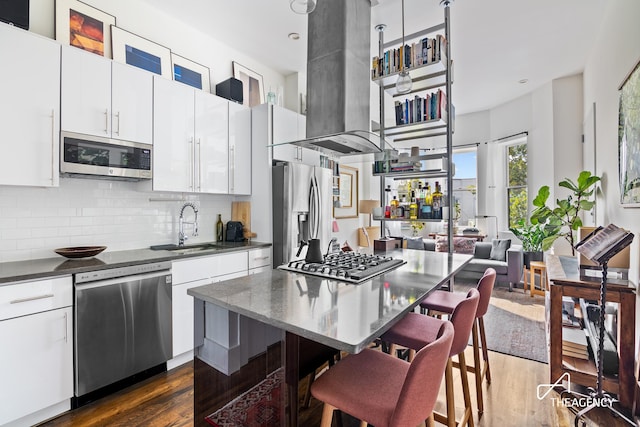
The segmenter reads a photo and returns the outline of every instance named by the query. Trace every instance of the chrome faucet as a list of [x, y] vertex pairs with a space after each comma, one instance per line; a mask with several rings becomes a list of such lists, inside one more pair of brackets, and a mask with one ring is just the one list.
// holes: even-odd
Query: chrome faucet
[[[192, 236], [198, 236], [198, 209], [194, 204], [190, 202], [186, 202], [182, 207], [180, 212], [179, 219], [179, 235], [178, 246], [184, 246], [184, 242], [188, 239], [184, 232], [184, 224], [188, 224], [193, 226], [193, 231]], [[183, 216], [184, 212], [187, 207], [191, 207], [194, 211], [195, 217], [193, 222], [184, 221]]]

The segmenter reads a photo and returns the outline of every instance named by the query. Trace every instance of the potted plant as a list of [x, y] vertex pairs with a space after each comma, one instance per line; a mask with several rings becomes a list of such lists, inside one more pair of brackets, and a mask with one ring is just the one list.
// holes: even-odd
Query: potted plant
[[543, 250], [550, 249], [554, 241], [559, 237], [564, 237], [572, 247], [572, 255], [575, 255], [575, 246], [574, 233], [582, 225], [581, 212], [591, 210], [596, 202], [589, 200], [595, 190], [595, 185], [601, 178], [592, 174], [588, 171], [582, 171], [579, 175], [576, 183], [566, 178], [558, 185], [572, 191], [565, 199], [557, 199], [555, 208], [550, 208], [546, 204], [550, 194], [548, 185], [541, 187], [532, 203], [535, 208], [530, 219], [532, 224], [542, 224], [551, 229], [557, 229], [556, 233], [544, 238], [542, 245]]
[[516, 227], [508, 228], [522, 243], [524, 264], [529, 270], [531, 261], [543, 261], [543, 241], [548, 238], [557, 233], [557, 227], [549, 226], [540, 223], [532, 224], [521, 219], [518, 222]]

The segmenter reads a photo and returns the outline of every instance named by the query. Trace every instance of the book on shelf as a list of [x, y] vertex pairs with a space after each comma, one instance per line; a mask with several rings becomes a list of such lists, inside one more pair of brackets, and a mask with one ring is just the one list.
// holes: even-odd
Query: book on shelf
[[635, 235], [613, 224], [610, 224], [605, 227], [597, 227], [594, 231], [589, 234], [575, 246], [575, 249], [588, 259], [599, 264], [603, 264], [623, 249], [630, 245]]
[[416, 123], [433, 120], [446, 119], [447, 99], [446, 94], [441, 88], [437, 91], [432, 93], [428, 93], [423, 96], [415, 95], [413, 99], [406, 98], [402, 101], [395, 100], [394, 104], [396, 124], [397, 126]]
[[584, 329], [578, 328], [574, 328], [563, 326], [562, 331], [563, 340], [562, 341], [562, 352], [564, 356], [568, 356], [585, 360], [589, 360], [589, 354], [587, 336]]
[[409, 69], [445, 60], [446, 58], [446, 47], [447, 43], [446, 38], [442, 35], [436, 35], [436, 38], [424, 38], [416, 42], [385, 51], [382, 57], [376, 56], [372, 57], [372, 65], [371, 78], [375, 79], [398, 72], [406, 68]]
[[588, 353], [588, 346], [587, 337], [584, 330], [576, 328], [571, 328], [563, 326], [562, 331], [562, 343], [563, 349], [573, 349], [573, 351], [580, 351], [584, 350], [585, 353]]

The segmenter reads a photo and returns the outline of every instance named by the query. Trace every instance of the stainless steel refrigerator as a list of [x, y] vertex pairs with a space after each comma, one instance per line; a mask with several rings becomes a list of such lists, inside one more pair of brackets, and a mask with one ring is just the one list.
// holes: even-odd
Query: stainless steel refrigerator
[[332, 173], [330, 169], [290, 162], [278, 162], [273, 168], [272, 172], [273, 198], [273, 252], [274, 268], [291, 260], [305, 258], [307, 247], [303, 247], [299, 251], [302, 242], [307, 242], [311, 239], [320, 239], [320, 243], [323, 253], [326, 253], [331, 237], [332, 207]]

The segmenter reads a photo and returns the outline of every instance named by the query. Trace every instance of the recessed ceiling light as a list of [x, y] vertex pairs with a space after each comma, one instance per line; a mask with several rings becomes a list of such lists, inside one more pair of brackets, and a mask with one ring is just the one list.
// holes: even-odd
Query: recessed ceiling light
[[298, 40], [300, 38], [300, 34], [298, 33], [293, 32], [288, 34], [288, 38], [292, 40]]
[[518, 81], [518, 83], [523, 84], [524, 84], [528, 83], [528, 79], [524, 78], [526, 79], [522, 79]]

